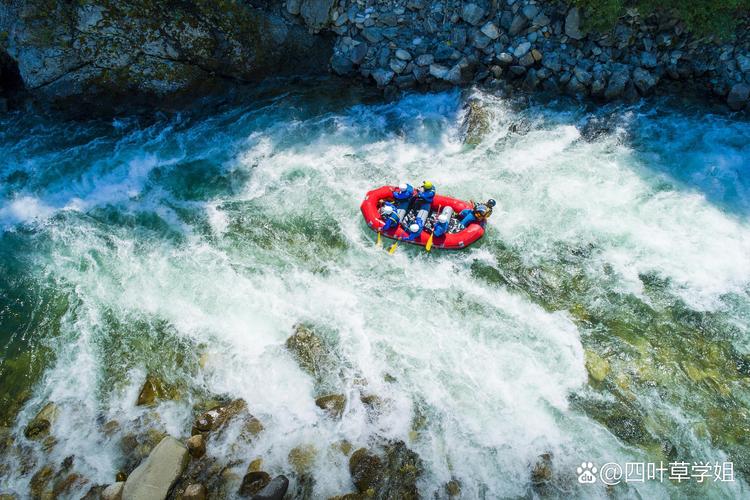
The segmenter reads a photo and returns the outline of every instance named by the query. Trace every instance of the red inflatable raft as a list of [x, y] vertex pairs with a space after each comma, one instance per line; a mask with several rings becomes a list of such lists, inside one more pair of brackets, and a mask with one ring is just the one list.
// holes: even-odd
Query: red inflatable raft
[[[361, 205], [361, 210], [367, 224], [373, 231], [378, 232], [385, 224], [378, 210], [378, 202], [382, 200], [393, 201], [393, 191], [398, 189], [394, 186], [383, 186], [367, 193]], [[440, 237], [434, 237], [433, 242], [433, 247], [448, 249], [463, 249], [480, 239], [484, 233], [482, 225], [475, 223], [458, 232], [449, 232]], [[455, 215], [467, 208], [473, 208], [469, 202], [441, 195], [436, 194], [433, 201], [430, 216], [447, 206], [453, 208]], [[408, 234], [401, 226], [381, 233], [384, 237], [424, 246], [432, 233], [426, 227], [418, 237], [412, 241], [406, 241]]]

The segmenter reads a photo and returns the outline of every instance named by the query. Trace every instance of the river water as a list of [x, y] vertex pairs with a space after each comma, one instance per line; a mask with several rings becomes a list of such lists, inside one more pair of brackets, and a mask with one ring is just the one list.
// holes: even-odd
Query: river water
[[[264, 471], [290, 474], [289, 451], [298, 445], [313, 445], [314, 497], [323, 498], [353, 491], [346, 458], [329, 445], [346, 439], [357, 448], [381, 439], [403, 440], [424, 462], [418, 485], [422, 497], [445, 496], [446, 481], [457, 479], [465, 498], [606, 496], [651, 498], [700, 495], [722, 499], [749, 495], [750, 455], [750, 122], [672, 100], [597, 108], [570, 101], [527, 102], [497, 98], [478, 91], [410, 94], [385, 104], [370, 92], [325, 81], [264, 88], [238, 99], [205, 101], [189, 112], [75, 122], [15, 114], [0, 121], [0, 417], [17, 443], [3, 452], [0, 491], [27, 495], [31, 475], [74, 454], [74, 470], [89, 481], [74, 491], [78, 497], [93, 484], [110, 484], [122, 464], [121, 438], [136, 427], [153, 426], [183, 439], [189, 436], [194, 404], [212, 394], [244, 399], [266, 429], [250, 443], [221, 442], [208, 451], [242, 471], [253, 457], [263, 457]], [[464, 252], [425, 252], [402, 244], [390, 257], [363, 223], [358, 207], [365, 192], [384, 183], [434, 181], [438, 192], [462, 198], [499, 200], [484, 240]], [[578, 483], [576, 470], [581, 463], [732, 462], [735, 480], [621, 482], [618, 486]], [[340, 366], [333, 387], [349, 401], [340, 422], [315, 407], [316, 384], [283, 346], [298, 322], [311, 326], [334, 351]], [[48, 400], [59, 406], [52, 449], [23, 437], [24, 427]], [[134, 405], [148, 372], [176, 387], [180, 395], [150, 408]], [[465, 101], [477, 98], [490, 119], [478, 145], [464, 145]], [[543, 454], [552, 454], [545, 485], [534, 485], [531, 473]], [[387, 401], [375, 416], [358, 399], [364, 391]], [[114, 433], [102, 424], [114, 420], [121, 425]]]

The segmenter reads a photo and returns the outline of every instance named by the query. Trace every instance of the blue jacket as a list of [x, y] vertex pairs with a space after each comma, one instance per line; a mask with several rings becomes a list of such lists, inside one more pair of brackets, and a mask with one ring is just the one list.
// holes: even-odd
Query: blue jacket
[[397, 208], [393, 203], [389, 202], [385, 202], [384, 205], [389, 206], [394, 210], [390, 215], [386, 216], [381, 213], [381, 217], [382, 217], [385, 224], [380, 231], [387, 231], [399, 226], [399, 220], [398, 216], [396, 212]]
[[393, 191], [393, 196], [395, 200], [400, 201], [411, 200], [414, 194], [414, 188], [408, 183], [406, 190], [402, 191], [398, 188]]
[[436, 222], [433, 229], [433, 233], [434, 237], [440, 237], [447, 233], [450, 220], [449, 220], [444, 223]]
[[419, 191], [418, 195], [418, 199], [419, 199], [430, 204], [431, 204], [433, 200], [436, 193], [434, 188], [432, 189]]
[[412, 241], [420, 237], [421, 234], [423, 229], [424, 223], [421, 219], [417, 218], [416, 217], [415, 222], [419, 227], [419, 230], [413, 233], [407, 230], [409, 234], [409, 236], [404, 240], [407, 241]]

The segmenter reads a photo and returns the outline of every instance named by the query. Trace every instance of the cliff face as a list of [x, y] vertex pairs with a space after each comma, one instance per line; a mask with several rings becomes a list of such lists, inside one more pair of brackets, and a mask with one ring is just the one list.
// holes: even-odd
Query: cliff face
[[629, 11], [609, 33], [585, 33], [586, 14], [564, 1], [512, 0], [289, 0], [7, 0], [0, 5], [0, 86], [9, 86], [13, 76], [38, 98], [64, 103], [81, 98], [100, 103], [102, 97], [135, 99], [187, 95], [226, 80], [248, 82], [275, 75], [331, 72], [372, 82], [389, 94], [410, 88], [440, 89], [446, 86], [480, 84], [506, 93], [517, 87], [586, 96], [599, 100], [634, 99], [660, 91], [702, 90], [707, 97], [723, 99], [733, 110], [745, 109], [750, 101], [750, 30], [746, 19], [740, 26], [734, 40], [726, 43], [693, 37], [678, 20]]
[[133, 95], [159, 97], [204, 87], [223, 79], [254, 81], [270, 75], [325, 71], [331, 52], [331, 41], [325, 37], [312, 35], [308, 27], [281, 9], [277, 2], [264, 3], [227, 0], [160, 1], [154, 0], [11, 0], [0, 5], [0, 41], [16, 64], [25, 88], [43, 99], [58, 101], [79, 96], [106, 96]]

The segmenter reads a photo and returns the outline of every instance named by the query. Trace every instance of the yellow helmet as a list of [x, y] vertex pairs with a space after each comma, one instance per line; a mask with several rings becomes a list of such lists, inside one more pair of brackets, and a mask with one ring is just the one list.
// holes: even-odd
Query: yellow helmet
[[423, 187], [426, 189], [433, 189], [433, 183], [429, 181], [424, 181], [423, 183]]

